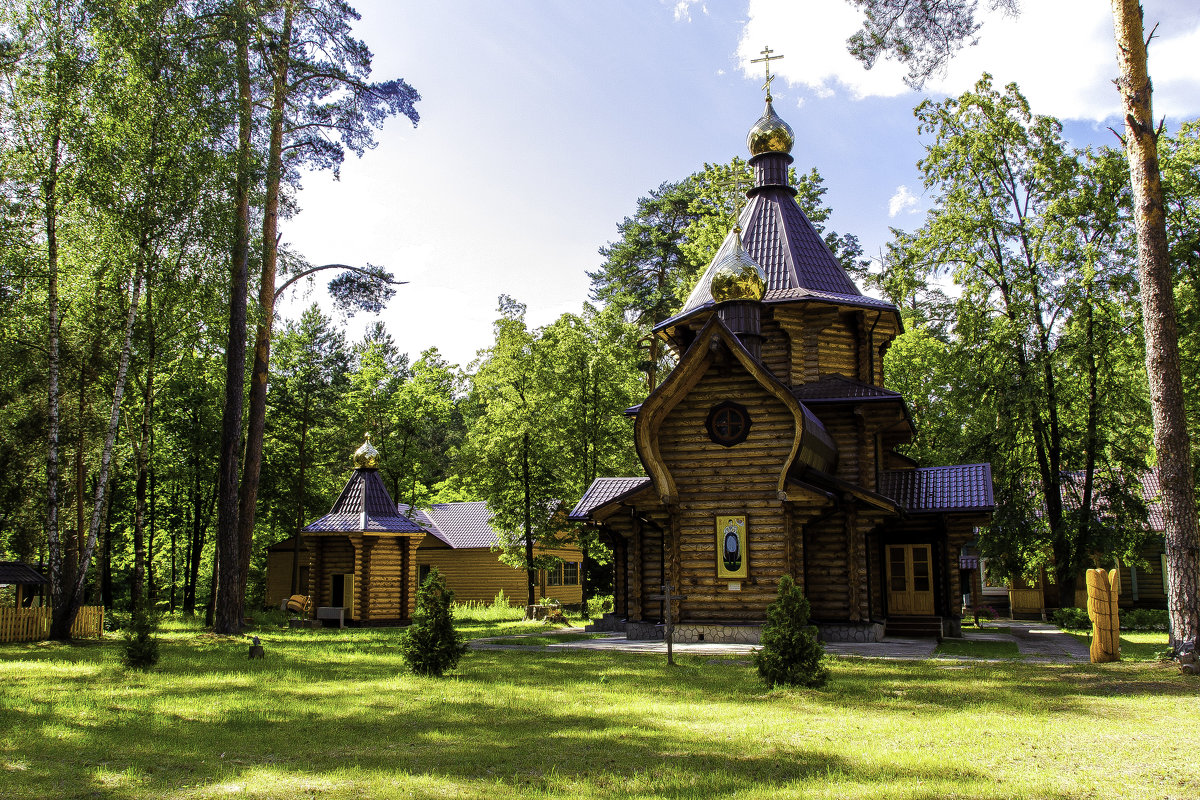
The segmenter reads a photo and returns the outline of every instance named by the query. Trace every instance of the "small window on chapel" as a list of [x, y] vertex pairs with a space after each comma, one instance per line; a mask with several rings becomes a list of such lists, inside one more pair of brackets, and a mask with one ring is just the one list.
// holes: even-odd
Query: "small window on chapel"
[[746, 409], [737, 403], [727, 401], [714, 406], [710, 411], [706, 420], [706, 429], [712, 441], [718, 444], [728, 447], [738, 444], [747, 438], [750, 427], [750, 418]]

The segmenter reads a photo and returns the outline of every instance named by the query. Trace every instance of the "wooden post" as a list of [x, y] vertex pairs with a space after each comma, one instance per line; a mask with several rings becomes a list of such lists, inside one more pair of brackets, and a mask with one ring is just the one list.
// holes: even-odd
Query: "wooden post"
[[668, 665], [673, 666], [673, 625], [672, 600], [681, 601], [687, 598], [679, 595], [673, 595], [671, 582], [662, 584], [662, 594], [651, 595], [649, 599], [665, 601], [667, 612], [665, 616], [665, 638], [667, 647]]

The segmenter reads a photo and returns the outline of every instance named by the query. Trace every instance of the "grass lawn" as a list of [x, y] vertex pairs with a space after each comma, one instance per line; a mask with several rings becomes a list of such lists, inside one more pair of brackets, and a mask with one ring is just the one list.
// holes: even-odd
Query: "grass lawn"
[[961, 639], [944, 639], [935, 650], [935, 655], [946, 656], [959, 656], [989, 659], [997, 659], [1016, 658], [1020, 657], [1016, 642]]
[[394, 647], [395, 630], [261, 631], [267, 659], [246, 661], [246, 642], [178, 627], [163, 634], [161, 665], [149, 673], [128, 672], [119, 666], [120, 638], [74, 646], [45, 643], [0, 646], [0, 794], [7, 798], [425, 798], [844, 798], [1088, 798], [1102, 796], [1157, 798], [1200, 796], [1200, 681], [1182, 677], [1173, 666], [1143, 661], [1101, 665], [833, 660], [831, 683], [823, 690], [765, 690], [748, 658], [682, 657], [672, 670], [661, 656], [554, 650], [470, 652], [454, 675], [443, 680], [407, 675]]
[[[1144, 632], [1122, 631], [1120, 635], [1120, 648], [1122, 659], [1133, 661], [1158, 661], [1163, 651], [1168, 650], [1168, 635], [1164, 632]], [[1068, 631], [1086, 645], [1091, 646], [1091, 632]]]

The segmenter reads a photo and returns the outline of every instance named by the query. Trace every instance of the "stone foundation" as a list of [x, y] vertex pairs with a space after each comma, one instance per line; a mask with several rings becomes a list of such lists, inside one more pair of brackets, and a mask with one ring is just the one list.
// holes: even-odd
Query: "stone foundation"
[[884, 637], [884, 625], [880, 623], [858, 623], [849, 622], [845, 623], [822, 623], [818, 624], [821, 640], [828, 642], [880, 642]]
[[762, 626], [757, 624], [731, 624], [682, 622], [673, 626], [673, 637], [675, 642], [699, 643], [724, 643], [757, 644], [761, 641]]
[[664, 640], [665, 625], [651, 622], [642, 622], [630, 621], [625, 624], [626, 639], [631, 640], [649, 641], [656, 640]]

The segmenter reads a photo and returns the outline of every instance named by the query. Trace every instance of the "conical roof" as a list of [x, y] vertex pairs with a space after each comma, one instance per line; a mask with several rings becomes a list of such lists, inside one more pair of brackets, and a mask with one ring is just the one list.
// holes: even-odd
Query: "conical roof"
[[328, 514], [304, 527], [303, 533], [423, 533], [421, 526], [399, 512], [380, 476], [376, 467], [378, 452], [370, 445], [369, 436], [363, 446], [355, 453], [353, 461], [356, 467]]
[[[755, 172], [755, 186], [747, 192], [748, 200], [739, 217], [740, 244], [752, 260], [762, 267], [766, 275], [765, 302], [807, 299], [819, 299], [842, 304], [892, 309], [891, 303], [863, 295], [795, 201], [796, 190], [789, 184], [788, 169], [793, 160], [787, 152], [770, 150], [753, 155], [749, 162]], [[712, 302], [713, 297], [701, 280], [687, 300], [680, 315]], [[731, 256], [739, 246], [737, 229], [730, 231], [713, 259], [714, 265]], [[678, 316], [657, 326], [661, 328], [674, 322]]]

